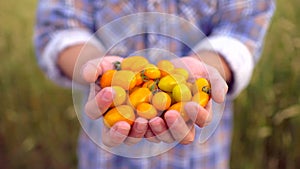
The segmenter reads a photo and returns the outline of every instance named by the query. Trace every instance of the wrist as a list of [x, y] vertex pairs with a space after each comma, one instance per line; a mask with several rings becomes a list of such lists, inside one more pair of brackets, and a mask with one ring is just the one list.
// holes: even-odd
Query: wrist
[[57, 60], [57, 64], [63, 74], [67, 77], [77, 82], [84, 84], [86, 83], [84, 79], [82, 78], [81, 73], [82, 66], [88, 61], [94, 59], [100, 55], [101, 51], [94, 46], [89, 44], [77, 44], [79, 45], [74, 45], [67, 48], [60, 52]]
[[215, 52], [209, 51], [201, 51], [196, 54], [198, 55], [193, 55], [192, 57], [196, 58], [199, 60], [200, 60], [206, 64], [215, 68], [220, 74], [226, 82], [227, 84], [231, 84], [233, 79], [232, 72], [229, 66], [229, 65], [225, 59], [219, 54]]

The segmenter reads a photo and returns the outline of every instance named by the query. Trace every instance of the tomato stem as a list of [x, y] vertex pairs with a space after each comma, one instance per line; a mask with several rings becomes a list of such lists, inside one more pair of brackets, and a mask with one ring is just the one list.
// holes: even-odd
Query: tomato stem
[[120, 69], [121, 71], [121, 62], [119, 61], [115, 61], [117, 62], [113, 62], [114, 68], [115, 69], [119, 71]]
[[211, 94], [211, 90], [210, 87], [206, 86], [205, 85], [202, 89], [202, 91], [210, 95]]
[[156, 79], [152, 85], [151, 85], [150, 90], [154, 95], [155, 91], [157, 85], [159, 81], [159, 79]]
[[141, 72], [141, 76], [144, 83], [145, 82], [149, 81], [149, 79], [145, 74], [144, 72], [146, 71], [142, 70]]

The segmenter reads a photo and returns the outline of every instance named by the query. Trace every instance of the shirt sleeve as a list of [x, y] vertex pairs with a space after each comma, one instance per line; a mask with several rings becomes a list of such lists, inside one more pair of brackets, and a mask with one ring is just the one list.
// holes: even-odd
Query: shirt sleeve
[[92, 37], [94, 31], [93, 12], [93, 5], [90, 1], [62, 0], [40, 0], [37, 8], [35, 32], [34, 33], [34, 42], [37, 59], [38, 63], [42, 70], [46, 73], [49, 78], [58, 84], [63, 86], [70, 87], [72, 83], [71, 79], [67, 78], [61, 71], [57, 65], [57, 59], [60, 52], [66, 48], [77, 44], [89, 42], [101, 49], [103, 48], [102, 44], [95, 38]]
[[263, 0], [257, 1], [251, 0], [253, 1], [219, 1], [218, 10], [212, 17], [212, 30], [209, 36], [204, 40], [197, 44], [194, 51], [205, 50], [211, 50], [220, 54], [227, 62], [233, 74], [233, 80], [229, 94], [230, 97], [234, 98], [248, 85], [251, 78], [254, 67], [260, 57], [266, 32], [275, 9], [275, 3], [271, 0]]

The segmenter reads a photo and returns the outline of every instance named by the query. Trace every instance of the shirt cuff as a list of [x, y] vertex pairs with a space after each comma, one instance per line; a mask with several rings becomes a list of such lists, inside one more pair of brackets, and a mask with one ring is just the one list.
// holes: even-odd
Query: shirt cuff
[[233, 74], [233, 81], [230, 92], [228, 95], [230, 98], [234, 98], [248, 85], [251, 78], [254, 67], [254, 63], [253, 58], [249, 50], [243, 43], [236, 39], [231, 37], [225, 36], [213, 36], [205, 39], [197, 44], [193, 50], [196, 52], [202, 50], [206, 50], [213, 51], [218, 53], [225, 59], [229, 66]]
[[87, 31], [78, 29], [73, 29], [75, 30], [63, 30], [55, 32], [51, 37], [51, 39], [45, 48], [45, 49], [41, 57], [41, 59], [39, 63], [42, 68], [45, 72], [49, 78], [59, 85], [66, 87], [71, 87], [72, 85], [72, 79], [71, 79], [67, 77], [62, 73], [60, 68], [58, 67], [57, 62], [58, 56], [60, 52], [69, 47], [74, 45], [87, 43], [88, 42], [95, 46], [100, 50], [104, 50], [104, 46], [94, 37], [93, 37], [91, 33]]

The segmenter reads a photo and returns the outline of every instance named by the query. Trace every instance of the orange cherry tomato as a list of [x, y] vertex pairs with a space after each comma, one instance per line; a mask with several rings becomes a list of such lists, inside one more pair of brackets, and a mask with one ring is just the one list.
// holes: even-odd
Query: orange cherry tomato
[[145, 66], [149, 63], [147, 59], [141, 56], [129, 56], [131, 57], [124, 58], [121, 63], [121, 69], [124, 70], [130, 70], [136, 72], [138, 72], [144, 69]]
[[135, 76], [136, 78], [136, 86], [138, 86], [142, 84], [143, 84], [144, 81], [143, 80], [142, 76], [140, 72], [138, 72], [138, 74], [137, 72]]
[[119, 86], [126, 90], [130, 90], [130, 89], [134, 88], [137, 82], [136, 80], [135, 73], [131, 71], [127, 70], [119, 70], [121, 71], [116, 71], [113, 77], [111, 84], [113, 86]]
[[174, 69], [174, 67], [173, 63], [168, 60], [160, 60], [157, 64], [157, 66], [161, 72], [161, 76], [163, 77], [170, 74]]
[[103, 88], [111, 86], [111, 83], [114, 76], [117, 71], [115, 70], [107, 70], [109, 71], [104, 72], [101, 77], [100, 82], [100, 87]]
[[142, 87], [140, 86], [135, 86], [134, 88], [129, 90], [129, 94], [133, 93], [134, 91]]
[[144, 69], [143, 74], [150, 79], [157, 79], [161, 77], [161, 73], [159, 69], [154, 65], [153, 64], [149, 64], [147, 65], [146, 65]]
[[131, 125], [133, 124], [135, 119], [135, 115], [134, 111], [130, 106], [126, 105], [121, 105], [116, 107], [115, 107], [111, 109], [104, 115], [103, 120], [104, 124], [109, 128], [113, 126], [116, 123], [120, 121], [124, 121], [130, 124]]
[[137, 89], [129, 95], [128, 104], [131, 105], [132, 105], [135, 109], [137, 105], [144, 102], [147, 103], [149, 103], [152, 95], [152, 93], [148, 88], [142, 87]]
[[148, 103], [141, 103], [139, 104], [138, 104], [136, 109], [137, 113], [137, 115], [144, 118], [149, 120], [157, 116], [158, 113], [154, 106]]
[[156, 108], [156, 109], [161, 111], [166, 110], [170, 107], [171, 103], [171, 98], [168, 93], [162, 92], [158, 92], [154, 94], [151, 100], [152, 105]]

